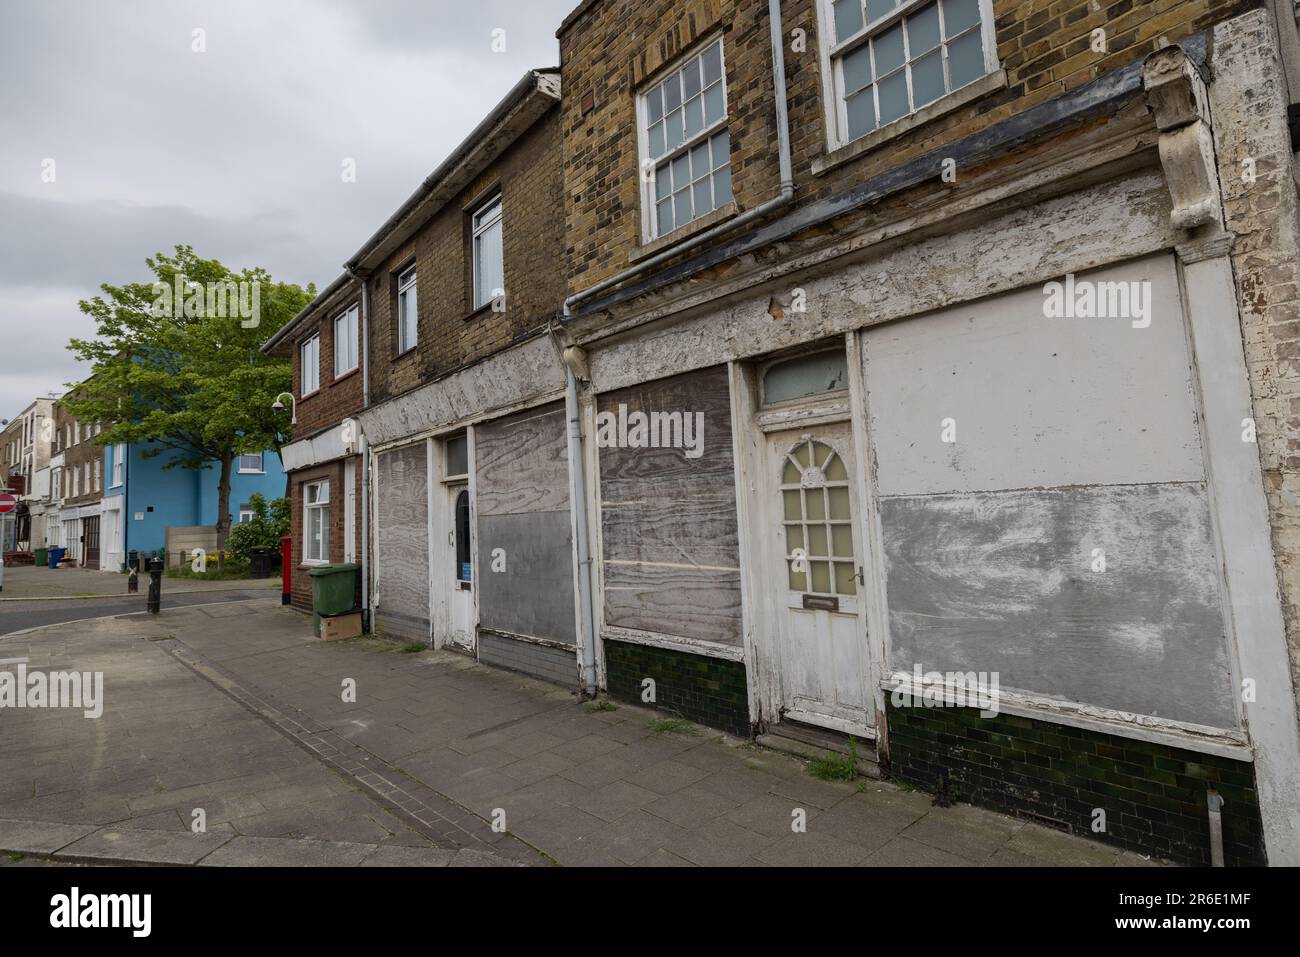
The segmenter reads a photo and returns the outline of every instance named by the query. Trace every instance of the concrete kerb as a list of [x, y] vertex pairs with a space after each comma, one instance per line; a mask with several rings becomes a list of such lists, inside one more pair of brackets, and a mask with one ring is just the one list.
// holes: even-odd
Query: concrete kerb
[[290, 866], [442, 867], [453, 866], [523, 867], [484, 850], [394, 846], [309, 839], [252, 837], [225, 831], [197, 834], [186, 831], [158, 831], [109, 824], [102, 826], [0, 819], [0, 854], [10, 854], [69, 865], [151, 867]]

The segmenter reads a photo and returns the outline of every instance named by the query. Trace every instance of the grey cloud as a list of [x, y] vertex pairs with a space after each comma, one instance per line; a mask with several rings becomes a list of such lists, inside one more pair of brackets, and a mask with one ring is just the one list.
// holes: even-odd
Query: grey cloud
[[[92, 333], [76, 302], [95, 294], [101, 283], [147, 279], [143, 258], [183, 242], [234, 267], [261, 264], [282, 280], [323, 285], [528, 68], [555, 65], [559, 56], [554, 31], [578, 0], [355, 0], [196, 0], [181, 5], [167, 0], [7, 4], [0, 35], [0, 325], [8, 335], [0, 351], [0, 417], [10, 417], [32, 397], [83, 374], [64, 348], [68, 336]], [[357, 182], [344, 184], [339, 175], [344, 157], [356, 159]], [[507, 52], [491, 53], [491, 29], [506, 29]], [[207, 53], [191, 52], [191, 30], [207, 30]], [[41, 182], [41, 160], [57, 160], [57, 182]]]

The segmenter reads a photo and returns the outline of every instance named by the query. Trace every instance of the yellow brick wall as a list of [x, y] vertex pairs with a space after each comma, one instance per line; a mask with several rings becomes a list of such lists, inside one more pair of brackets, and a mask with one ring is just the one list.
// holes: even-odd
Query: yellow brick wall
[[[642, 241], [635, 97], [661, 69], [720, 33], [724, 43], [734, 192], [739, 209], [751, 208], [776, 195], [779, 187], [767, 4], [761, 0], [597, 0], [561, 32], [565, 180], [570, 292], [581, 290], [629, 266]], [[801, 204], [833, 194], [1144, 57], [1164, 41], [1177, 41], [1250, 7], [1250, 0], [1121, 0], [1108, 4], [1092, 0], [993, 0], [998, 57], [1008, 76], [1006, 88], [915, 128], [817, 176], [812, 165], [828, 153], [815, 0], [785, 0], [783, 11], [793, 168]], [[1106, 30], [1105, 52], [1092, 52], [1092, 30]], [[796, 29], [805, 32], [806, 50], [792, 49]]]

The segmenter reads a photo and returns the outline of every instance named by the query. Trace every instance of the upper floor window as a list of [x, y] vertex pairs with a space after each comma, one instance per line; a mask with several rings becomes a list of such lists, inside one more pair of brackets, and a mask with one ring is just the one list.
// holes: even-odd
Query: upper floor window
[[124, 480], [124, 469], [126, 444], [117, 444], [112, 447], [112, 483], [111, 487], [116, 487], [122, 485]]
[[397, 317], [398, 321], [397, 338], [397, 353], [402, 354], [416, 346], [418, 336], [417, 292], [416, 285], [417, 274], [414, 266], [399, 275], [398, 282], [398, 302]]
[[833, 38], [828, 51], [834, 88], [833, 146], [840, 146], [912, 113], [996, 69], [996, 53], [990, 0], [822, 0], [825, 17], [834, 27], [822, 33]]
[[239, 457], [238, 468], [239, 473], [263, 473], [264, 469], [263, 452], [243, 454]]
[[717, 40], [690, 58], [640, 96], [638, 106], [644, 236], [646, 241], [660, 237], [731, 202], [732, 194], [722, 40]]
[[359, 367], [359, 312], [357, 307], [353, 306], [334, 320], [334, 374], [336, 378]]
[[501, 197], [497, 195], [472, 215], [472, 243], [474, 290], [474, 309], [481, 308], [504, 294], [504, 267], [502, 210]]
[[320, 386], [320, 336], [317, 334], [304, 341], [300, 347], [301, 367], [301, 395], [306, 396], [318, 390]]

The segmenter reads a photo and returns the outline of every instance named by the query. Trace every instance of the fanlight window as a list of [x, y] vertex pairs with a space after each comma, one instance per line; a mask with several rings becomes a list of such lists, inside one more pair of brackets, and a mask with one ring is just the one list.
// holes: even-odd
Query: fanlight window
[[803, 439], [789, 451], [782, 471], [780, 487], [783, 501], [783, 518], [789, 588], [793, 591], [819, 595], [844, 596], [856, 594], [856, 564], [853, 545], [849, 491], [849, 475], [842, 459], [830, 445], [810, 439]]

